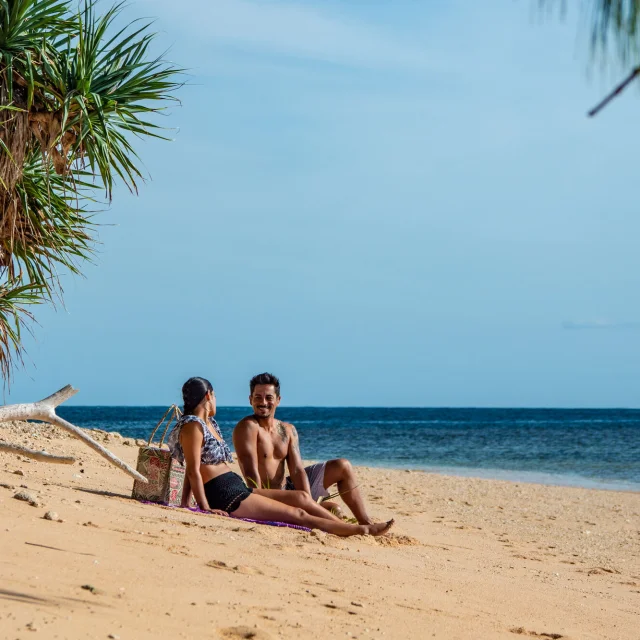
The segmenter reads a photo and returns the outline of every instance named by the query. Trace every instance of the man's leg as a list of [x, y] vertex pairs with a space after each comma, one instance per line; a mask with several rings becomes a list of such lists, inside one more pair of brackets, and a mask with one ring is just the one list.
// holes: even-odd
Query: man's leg
[[347, 459], [336, 459], [327, 461], [324, 474], [324, 487], [327, 489], [336, 483], [342, 499], [352, 512], [355, 517], [360, 524], [371, 524], [372, 520], [367, 513], [362, 496], [358, 487], [352, 465]]
[[336, 516], [341, 519], [346, 519], [347, 517], [346, 513], [343, 509], [342, 505], [336, 502], [330, 501], [323, 501], [321, 504], [322, 507]]
[[303, 491], [291, 490], [257, 489], [253, 489], [253, 493], [264, 496], [282, 503], [295, 507], [304, 509], [310, 515], [330, 520], [339, 521], [339, 517], [331, 512], [322, 508], [322, 506], [313, 501], [310, 495]]

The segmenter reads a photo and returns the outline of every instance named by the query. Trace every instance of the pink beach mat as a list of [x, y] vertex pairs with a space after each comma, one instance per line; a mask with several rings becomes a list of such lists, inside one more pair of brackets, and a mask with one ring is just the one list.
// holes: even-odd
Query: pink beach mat
[[[229, 518], [250, 523], [270, 526], [290, 528], [307, 532], [311, 532], [311, 529], [303, 526], [297, 525], [274, 521], [266, 521], [235, 517], [230, 514]], [[198, 508], [188, 507], [181, 507], [177, 505], [171, 505], [166, 503], [141, 500], [138, 501], [142, 503], [150, 505], [161, 506], [174, 509], [181, 509], [188, 510], [195, 513], [201, 513], [209, 515], [209, 513]]]

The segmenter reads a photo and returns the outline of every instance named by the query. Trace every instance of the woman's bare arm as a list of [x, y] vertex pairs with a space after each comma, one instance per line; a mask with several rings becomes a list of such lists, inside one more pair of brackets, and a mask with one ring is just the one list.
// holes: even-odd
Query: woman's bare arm
[[181, 507], [188, 507], [189, 505], [191, 494], [191, 486], [188, 475], [185, 471], [185, 475], [183, 485], [183, 489], [181, 501]]
[[183, 490], [183, 501], [187, 485], [192, 492], [199, 507], [203, 510], [210, 510], [204, 489], [204, 486], [200, 471], [201, 457], [201, 450], [204, 437], [199, 423], [194, 421], [183, 424], [180, 436], [180, 441], [184, 453], [186, 469], [185, 476], [185, 490]]

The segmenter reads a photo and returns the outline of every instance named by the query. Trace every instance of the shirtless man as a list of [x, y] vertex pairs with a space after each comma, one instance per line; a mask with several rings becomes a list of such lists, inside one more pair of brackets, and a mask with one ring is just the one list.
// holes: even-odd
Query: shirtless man
[[[305, 491], [316, 501], [321, 496], [329, 496], [327, 489], [336, 483], [342, 498], [360, 524], [371, 524], [372, 520], [368, 515], [350, 462], [345, 459], [338, 459], [303, 467], [297, 431], [294, 425], [277, 420], [274, 415], [280, 402], [280, 384], [277, 377], [266, 372], [251, 379], [249, 400], [255, 414], [243, 418], [236, 426], [233, 432], [233, 442], [240, 468], [248, 486], [276, 489], [286, 488]], [[324, 502], [323, 506], [332, 509], [338, 505]], [[285, 460], [289, 471], [289, 478], [285, 477]]]

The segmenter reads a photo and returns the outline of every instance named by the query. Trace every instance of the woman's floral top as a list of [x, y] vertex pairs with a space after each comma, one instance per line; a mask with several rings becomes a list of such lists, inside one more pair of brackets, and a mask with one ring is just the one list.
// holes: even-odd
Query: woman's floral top
[[204, 438], [201, 451], [201, 464], [208, 465], [213, 465], [233, 461], [231, 451], [222, 436], [219, 426], [213, 418], [209, 418], [209, 421], [220, 438], [220, 442], [213, 436], [204, 421], [200, 418], [194, 415], [183, 415], [170, 433], [168, 441], [168, 445], [171, 452], [171, 456], [183, 465], [185, 464], [184, 453], [180, 441], [180, 435], [182, 427], [185, 423], [192, 422], [196, 422], [201, 426]]

